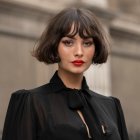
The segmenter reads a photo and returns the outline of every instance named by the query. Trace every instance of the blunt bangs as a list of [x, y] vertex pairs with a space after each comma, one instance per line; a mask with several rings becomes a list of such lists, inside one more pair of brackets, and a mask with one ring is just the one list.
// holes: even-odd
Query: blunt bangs
[[[59, 27], [57, 32], [60, 33], [61, 38], [66, 36], [73, 37], [77, 34], [82, 38], [86, 38], [90, 37], [94, 38], [96, 35], [95, 31], [92, 29], [95, 27], [92, 27], [93, 23], [88, 17], [82, 15], [81, 11], [79, 10], [75, 10], [71, 12], [66, 13], [68, 12], [64, 13], [66, 14], [62, 17], [62, 20], [60, 17], [61, 23], [60, 21]], [[70, 30], [73, 29], [72, 31]]]

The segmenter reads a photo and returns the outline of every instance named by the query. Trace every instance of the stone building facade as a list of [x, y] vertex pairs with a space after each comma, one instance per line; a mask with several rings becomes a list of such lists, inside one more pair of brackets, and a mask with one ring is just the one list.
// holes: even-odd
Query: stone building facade
[[140, 89], [140, 80], [139, 76], [140, 66], [140, 18], [139, 20], [140, 12], [140, 2], [136, 0], [123, 0], [121, 1], [113, 0], [60, 0], [15, 0], [1, 0], [0, 3], [0, 133], [2, 133], [3, 124], [9, 100], [12, 92], [16, 90], [26, 88], [26, 89], [33, 88], [42, 84], [47, 83], [54, 72], [57, 68], [57, 65], [46, 66], [45, 64], [37, 62], [31, 55], [32, 50], [44, 29], [47, 24], [48, 19], [60, 10], [66, 7], [83, 7], [92, 10], [100, 19], [106, 31], [110, 34], [112, 42], [111, 51], [108, 62], [100, 66], [91, 66], [89, 70], [85, 74], [90, 87], [94, 90], [98, 92], [107, 96], [112, 95], [118, 97], [121, 101], [124, 112], [129, 133], [131, 140], [135, 140], [139, 139], [140, 135], [140, 122], [139, 124], [140, 113], [138, 106], [140, 105], [139, 101], [140, 97], [139, 93]]

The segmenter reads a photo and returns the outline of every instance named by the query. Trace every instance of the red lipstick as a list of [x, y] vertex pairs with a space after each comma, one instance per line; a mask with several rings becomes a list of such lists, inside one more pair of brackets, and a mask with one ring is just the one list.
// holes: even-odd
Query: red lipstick
[[76, 66], [80, 66], [84, 63], [86, 63], [82, 60], [75, 60], [71, 62]]

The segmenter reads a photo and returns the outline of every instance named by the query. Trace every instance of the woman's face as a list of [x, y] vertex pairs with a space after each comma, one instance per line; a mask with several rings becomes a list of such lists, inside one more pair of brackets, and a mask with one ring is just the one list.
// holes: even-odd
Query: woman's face
[[73, 37], [67, 37], [69, 36], [63, 37], [60, 41], [60, 42], [58, 46], [58, 53], [61, 61], [58, 63], [59, 71], [69, 72], [75, 74], [83, 74], [84, 71], [88, 69], [92, 62], [93, 57], [95, 52], [95, 46], [92, 38], [88, 38], [84, 39], [79, 36], [79, 34], [77, 34]]

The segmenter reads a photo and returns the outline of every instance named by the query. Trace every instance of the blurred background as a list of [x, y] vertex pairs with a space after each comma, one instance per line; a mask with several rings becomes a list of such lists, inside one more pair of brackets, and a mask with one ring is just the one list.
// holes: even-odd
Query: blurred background
[[140, 140], [140, 108], [139, 110], [140, 102], [140, 33], [140, 0], [29, 0], [0, 0], [0, 140], [1, 137], [4, 121], [11, 93], [19, 89], [30, 89], [43, 84], [47, 83], [57, 68], [57, 65], [46, 65], [37, 61], [31, 56], [31, 52], [36, 43], [47, 24], [50, 17], [51, 17], [64, 8], [69, 7], [81, 7], [86, 8], [94, 12], [100, 20], [106, 31], [111, 37], [111, 51], [108, 62], [102, 65], [92, 66], [90, 68], [85, 74], [88, 83], [91, 89], [106, 96], [114, 96], [120, 99], [124, 112], [127, 126], [130, 138], [130, 140]]

